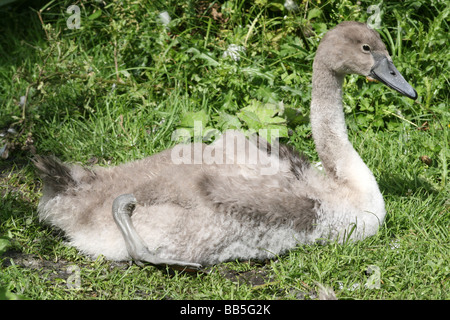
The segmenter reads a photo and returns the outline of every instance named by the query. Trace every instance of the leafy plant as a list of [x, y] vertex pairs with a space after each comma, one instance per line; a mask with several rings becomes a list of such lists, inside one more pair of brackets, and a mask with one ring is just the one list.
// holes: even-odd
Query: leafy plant
[[8, 248], [11, 244], [9, 239], [5, 237], [0, 237], [0, 256], [5, 253]]
[[238, 118], [243, 122], [250, 132], [257, 132], [270, 143], [273, 138], [288, 137], [288, 131], [286, 125], [286, 120], [277, 114], [283, 114], [284, 109], [282, 104], [277, 105], [269, 103], [264, 104], [256, 100], [251, 100], [248, 106], [241, 109], [237, 114]]

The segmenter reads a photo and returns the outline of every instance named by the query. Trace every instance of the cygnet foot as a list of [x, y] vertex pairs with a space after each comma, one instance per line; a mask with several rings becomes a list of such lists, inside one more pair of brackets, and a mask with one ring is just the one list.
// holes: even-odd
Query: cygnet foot
[[131, 220], [131, 216], [137, 204], [137, 201], [133, 194], [124, 194], [117, 197], [113, 202], [112, 211], [114, 219], [122, 234], [125, 241], [127, 250], [129, 254], [138, 265], [142, 261], [157, 265], [172, 265], [183, 266], [196, 269], [202, 268], [200, 264], [168, 259], [163, 259], [152, 253], [148, 249], [141, 238], [136, 231]]

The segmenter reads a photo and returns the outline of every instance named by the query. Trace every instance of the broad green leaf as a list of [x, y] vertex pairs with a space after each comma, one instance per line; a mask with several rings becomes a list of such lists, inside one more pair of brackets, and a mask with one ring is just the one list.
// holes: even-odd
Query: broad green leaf
[[283, 11], [284, 9], [284, 8], [283, 4], [274, 2], [270, 2], [269, 5], [269, 9], [272, 11]]
[[248, 110], [244, 110], [245, 108], [238, 113], [238, 117], [247, 124], [247, 125], [250, 129], [259, 130], [262, 126], [262, 124], [258, 116], [255, 112]]
[[309, 121], [308, 117], [303, 115], [300, 111], [293, 108], [285, 108], [284, 115], [286, 118], [289, 125], [294, 127], [298, 125], [307, 123]]
[[100, 17], [102, 13], [102, 10], [99, 9], [97, 10], [88, 17], [89, 20], [94, 20]]
[[268, 122], [267, 120], [267, 123], [274, 124], [285, 124], [286, 122], [287, 121], [283, 118], [279, 117], [275, 117], [271, 118]]
[[0, 237], [0, 255], [2, 255], [5, 251], [6, 253], [6, 251], [11, 244], [9, 240], [9, 239], [2, 237]]
[[307, 20], [311, 20], [311, 19], [319, 17], [322, 13], [322, 10], [318, 8], [312, 8], [312, 9], [308, 11], [308, 15]]
[[194, 128], [194, 126], [199, 125], [198, 122], [200, 122], [201, 126], [202, 127], [206, 127], [206, 126], [209, 121], [209, 115], [203, 110], [196, 112], [189, 112], [185, 113], [180, 122], [180, 126], [182, 127], [189, 128]]
[[327, 25], [324, 23], [314, 23], [313, 26], [314, 29], [317, 34], [323, 34], [327, 32]]
[[271, 144], [273, 139], [277, 139], [283, 137], [288, 137], [288, 130], [286, 126], [278, 125], [270, 125], [265, 128], [261, 130], [258, 131], [258, 134], [265, 139]]
[[216, 115], [214, 119], [217, 121], [217, 126], [223, 130], [234, 129], [240, 129], [242, 125], [238, 117], [233, 115], [228, 114], [224, 112], [219, 111], [217, 117]]
[[205, 61], [206, 63], [206, 65], [214, 66], [218, 66], [221, 64], [212, 58], [212, 57], [205, 53], [200, 52], [198, 49], [194, 48], [190, 48], [185, 52], [189, 53], [193, 53], [194, 54], [193, 59], [200, 59]]

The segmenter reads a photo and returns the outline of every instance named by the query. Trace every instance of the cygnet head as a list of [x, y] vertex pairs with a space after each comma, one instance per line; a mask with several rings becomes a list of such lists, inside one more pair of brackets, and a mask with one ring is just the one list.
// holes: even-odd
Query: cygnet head
[[357, 22], [343, 22], [328, 32], [323, 38], [317, 50], [314, 65], [315, 70], [320, 69], [324, 67], [338, 75], [353, 74], [357, 74], [369, 77], [379, 81], [391, 88], [413, 99], [417, 99], [417, 93], [406, 81], [400, 73], [395, 67], [389, 54], [378, 32], [372, 29], [365, 24]]

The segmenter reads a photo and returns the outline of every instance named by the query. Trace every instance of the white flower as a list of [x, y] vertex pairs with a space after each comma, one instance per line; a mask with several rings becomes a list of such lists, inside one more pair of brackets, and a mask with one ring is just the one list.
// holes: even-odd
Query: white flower
[[323, 167], [322, 162], [318, 162], [313, 165], [318, 169], [318, 170], [323, 171]]
[[19, 105], [22, 106], [25, 104], [26, 100], [26, 96], [21, 96], [20, 98]]
[[397, 239], [393, 239], [395, 240], [392, 240], [390, 244], [390, 248], [393, 250], [396, 250], [397, 253], [400, 251], [395, 249], [397, 249], [400, 248], [401, 244], [400, 246], [400, 241]]
[[159, 20], [162, 24], [166, 26], [170, 23], [171, 19], [171, 18], [168, 12], [166, 11], [164, 11], [159, 14]]
[[230, 44], [225, 52], [224, 51], [223, 56], [225, 59], [228, 55], [230, 57], [235, 61], [239, 61], [240, 59], [240, 52], [245, 52], [246, 50], [246, 48], [242, 46], [239, 46], [234, 44]]
[[349, 291], [353, 291], [359, 288], [360, 287], [360, 283], [356, 283], [352, 284], [350, 288], [344, 288], [344, 286], [342, 282], [338, 281], [338, 286], [339, 290], [344, 290], [344, 289]]
[[284, 4], [285, 9], [289, 11], [293, 11], [298, 9], [298, 5], [292, 0], [286, 0]]

